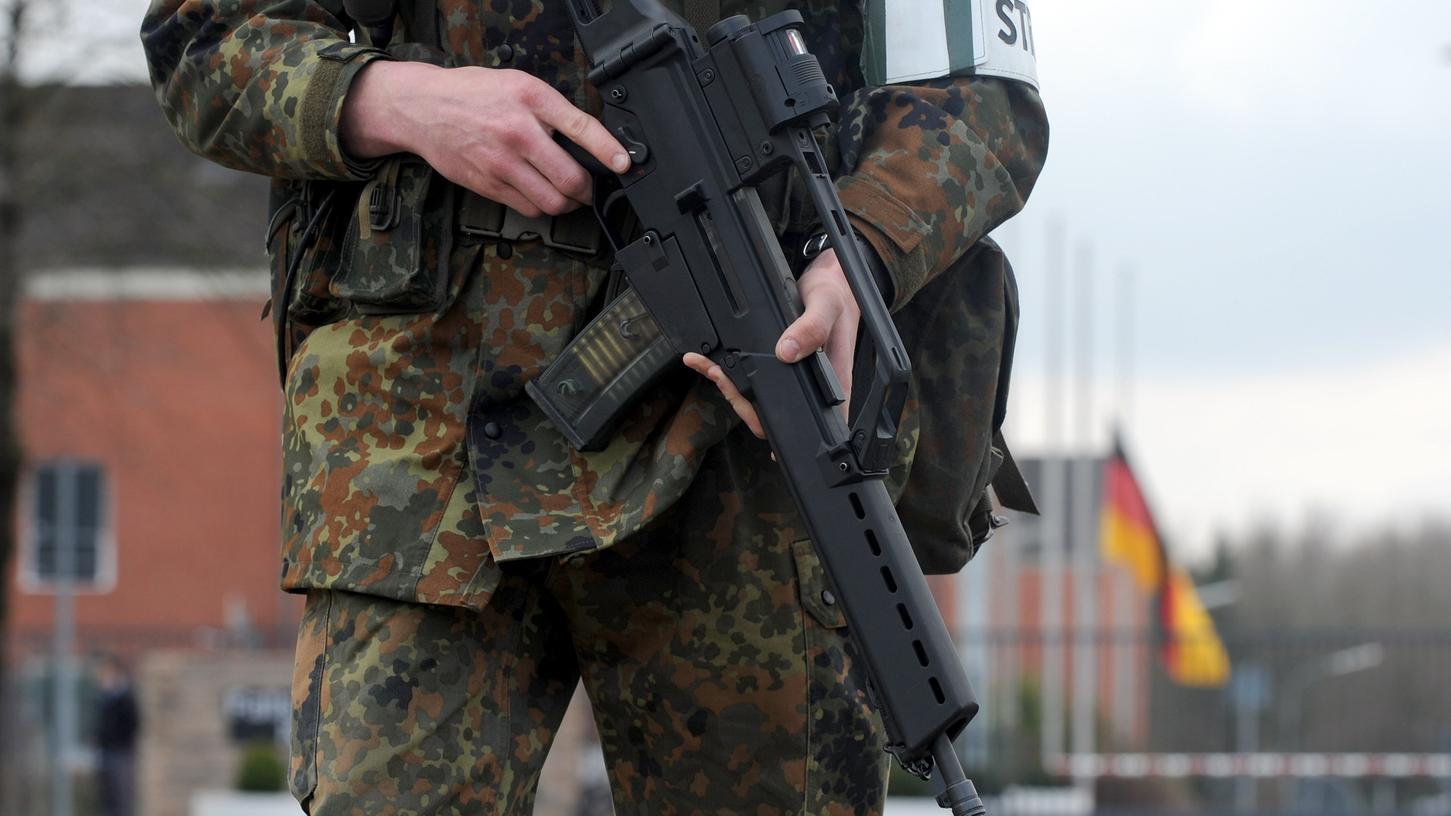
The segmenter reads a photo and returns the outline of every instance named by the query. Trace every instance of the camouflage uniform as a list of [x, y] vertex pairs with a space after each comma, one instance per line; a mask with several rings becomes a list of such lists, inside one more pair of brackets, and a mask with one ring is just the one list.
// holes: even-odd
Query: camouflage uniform
[[[877, 723], [865, 706], [836, 611], [776, 469], [707, 382], [676, 376], [645, 396], [604, 451], [577, 453], [522, 393], [582, 326], [606, 276], [606, 267], [527, 242], [513, 245], [433, 240], [422, 254], [448, 271], [444, 303], [425, 314], [381, 314], [349, 304], [336, 268], [323, 261], [298, 280], [294, 291], [345, 307], [298, 340], [285, 380], [282, 586], [309, 595], [298, 653], [293, 790], [318, 813], [526, 812], [540, 762], [576, 677], [582, 676], [595, 705], [620, 812], [872, 813], [880, 806], [885, 768]], [[994, 79], [945, 79], [908, 87], [865, 88], [857, 66], [862, 18], [854, 3], [800, 2], [814, 51], [846, 103], [832, 145], [843, 203], [891, 276], [901, 305], [985, 233], [1020, 209], [1041, 167], [1048, 136], [1038, 95], [1028, 86]], [[226, 165], [273, 176], [281, 192], [298, 179], [362, 180], [375, 166], [343, 155], [336, 128], [347, 87], [362, 65], [389, 54], [346, 39], [339, 0], [153, 0], [142, 33], [159, 99], [184, 144]], [[585, 109], [598, 110], [563, 3], [438, 0], [449, 64], [515, 68], [540, 76]], [[774, 207], [786, 232], [803, 228], [800, 205], [783, 196]], [[787, 3], [726, 1], [721, 11], [762, 17]], [[275, 254], [285, 256], [286, 222], [268, 235]], [[446, 213], [426, 224], [434, 237], [450, 228]]]

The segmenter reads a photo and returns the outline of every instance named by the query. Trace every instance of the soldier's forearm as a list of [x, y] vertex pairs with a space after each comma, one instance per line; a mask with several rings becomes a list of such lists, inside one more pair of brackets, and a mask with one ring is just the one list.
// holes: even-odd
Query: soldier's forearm
[[892, 306], [899, 307], [985, 235], [1023, 207], [1046, 158], [1048, 135], [1046, 116], [1037, 91], [1027, 84], [993, 77], [959, 77], [908, 85], [865, 88], [846, 98], [838, 137], [842, 166], [837, 188], [855, 226], [871, 244], [891, 275], [896, 293]]
[[359, 178], [368, 169], [348, 162], [337, 142], [337, 121], [344, 96], [355, 74], [370, 61], [384, 56], [379, 50], [347, 40], [346, 24], [321, 3], [310, 0], [277, 0], [268, 3], [207, 0], [153, 0], [143, 21], [141, 36], [156, 95], [179, 140], [194, 152], [232, 168], [281, 178]]

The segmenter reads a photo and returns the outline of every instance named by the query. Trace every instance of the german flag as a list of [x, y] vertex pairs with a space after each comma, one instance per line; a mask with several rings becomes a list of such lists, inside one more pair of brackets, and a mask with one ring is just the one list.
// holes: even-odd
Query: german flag
[[1228, 681], [1229, 662], [1212, 620], [1203, 606], [1187, 573], [1171, 561], [1142, 491], [1129, 464], [1121, 442], [1116, 435], [1113, 453], [1105, 464], [1103, 500], [1100, 516], [1100, 551], [1105, 560], [1125, 567], [1141, 590], [1155, 599], [1162, 643], [1160, 657], [1167, 674], [1179, 684], [1200, 687], [1218, 687]]
[[1191, 578], [1180, 566], [1170, 565], [1169, 579], [1162, 588], [1158, 598], [1160, 624], [1164, 637], [1161, 653], [1161, 659], [1169, 676], [1181, 685], [1210, 688], [1223, 686], [1230, 677], [1229, 659], [1212, 620], [1199, 598]]

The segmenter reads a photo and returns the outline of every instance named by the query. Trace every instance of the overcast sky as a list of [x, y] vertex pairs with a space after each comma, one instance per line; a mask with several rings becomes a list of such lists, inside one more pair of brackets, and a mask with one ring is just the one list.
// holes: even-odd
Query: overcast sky
[[1012, 423], [1015, 438], [1034, 448], [1044, 440], [1043, 398], [1045, 234], [1059, 218], [1069, 235], [1070, 268], [1087, 246], [1095, 279], [1097, 407], [1090, 421], [1101, 441], [1118, 403], [1116, 365], [1121, 273], [1132, 269], [1134, 399], [1127, 437], [1167, 530], [1187, 548], [1200, 551], [1215, 533], [1269, 520], [1299, 526], [1312, 514], [1328, 517], [1330, 529], [1413, 523], [1429, 514], [1451, 517], [1451, 126], [1451, 2], [1414, 0], [1384, 7], [1338, 0], [1132, 4], [1038, 0], [1033, 5], [1043, 90], [1053, 130], [1049, 163], [1026, 212], [1003, 232], [1018, 261], [1025, 313], [1022, 364]]
[[[1043, 89], [1054, 133], [1049, 163], [1026, 212], [999, 233], [1019, 267], [1024, 316], [1010, 438], [1030, 454], [1044, 443], [1045, 236], [1056, 219], [1067, 233], [1071, 274], [1088, 255], [1093, 272], [1095, 404], [1090, 445], [1101, 446], [1121, 401], [1115, 385], [1121, 272], [1133, 269], [1133, 421], [1125, 433], [1167, 532], [1188, 552], [1202, 553], [1215, 534], [1266, 521], [1297, 526], [1316, 513], [1346, 531], [1451, 513], [1451, 189], [1451, 1], [1407, 0], [1391, 5], [1332, 0], [1234, 0], [1149, 4], [1077, 0], [1033, 0], [1033, 17]], [[134, 33], [145, 4], [139, 0], [90, 0], [91, 17], [70, 26], [71, 37], [43, 39], [31, 68], [34, 76], [85, 53], [87, 82], [145, 77]], [[43, 16], [61, 6], [46, 0]]]

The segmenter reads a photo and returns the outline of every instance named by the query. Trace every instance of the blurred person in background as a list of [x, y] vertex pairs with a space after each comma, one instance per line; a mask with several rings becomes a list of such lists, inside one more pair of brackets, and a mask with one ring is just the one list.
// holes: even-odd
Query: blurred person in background
[[135, 799], [135, 750], [141, 723], [130, 675], [121, 659], [110, 654], [99, 657], [95, 670], [98, 693], [96, 703], [96, 735], [99, 758], [100, 802], [103, 816], [132, 816]]

